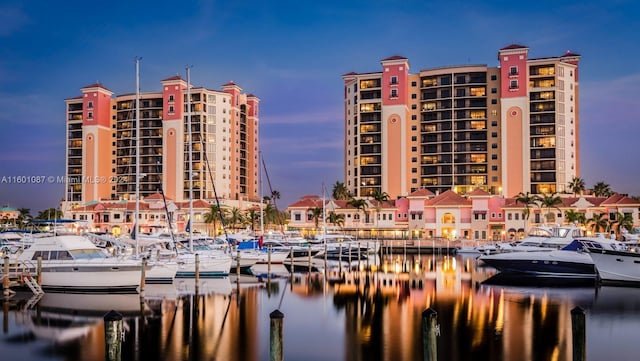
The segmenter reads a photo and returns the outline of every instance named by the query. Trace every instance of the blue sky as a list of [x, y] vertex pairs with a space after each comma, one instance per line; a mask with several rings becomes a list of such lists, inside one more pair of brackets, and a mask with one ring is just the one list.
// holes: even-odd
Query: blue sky
[[[81, 87], [99, 81], [117, 94], [135, 92], [134, 56], [141, 56], [141, 91], [160, 91], [160, 79], [177, 74], [185, 76], [185, 65], [192, 65], [191, 78], [194, 85], [217, 89], [230, 80], [261, 99], [261, 145], [273, 187], [282, 193], [282, 208], [305, 194], [320, 194], [322, 182], [330, 185], [343, 178], [343, 154], [342, 73], [380, 71], [380, 60], [395, 54], [409, 58], [411, 71], [447, 65], [476, 64], [497, 65], [497, 50], [514, 42], [530, 47], [530, 58], [558, 56], [569, 50], [582, 56], [580, 67], [581, 167], [587, 188], [602, 180], [621, 193], [640, 195], [638, 148], [640, 133], [640, 42], [640, 5], [635, 1], [541, 1], [535, 2], [497, 1], [250, 1], [137, 1], [96, 3], [73, 1], [26, 1], [4, 0], [0, 8], [0, 178], [25, 175], [64, 176], [65, 99], [79, 95]], [[57, 206], [64, 193], [62, 185], [0, 184], [0, 205], [31, 208], [33, 214], [42, 209]]]

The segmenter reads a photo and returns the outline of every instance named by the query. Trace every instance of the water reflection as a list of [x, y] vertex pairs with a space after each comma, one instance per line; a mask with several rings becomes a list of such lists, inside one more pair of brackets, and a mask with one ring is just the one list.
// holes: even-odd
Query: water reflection
[[473, 257], [432, 255], [396, 256], [371, 261], [369, 272], [366, 266], [353, 264], [325, 272], [287, 274], [279, 271], [282, 277], [271, 279], [249, 277], [201, 280], [197, 286], [193, 280], [182, 280], [174, 285], [148, 285], [142, 304], [138, 295], [81, 295], [47, 294], [36, 303], [25, 297], [3, 302], [3, 348], [27, 360], [48, 357], [89, 360], [104, 360], [105, 340], [102, 316], [112, 308], [124, 314], [125, 333], [122, 349], [122, 360], [162, 359], [167, 360], [269, 360], [269, 313], [278, 308], [284, 315], [284, 353], [287, 360], [423, 360], [422, 312], [428, 308], [436, 310], [440, 329], [437, 345], [439, 360], [572, 360], [571, 310], [578, 305], [587, 311], [587, 359], [633, 360], [640, 347], [633, 339], [640, 324], [640, 294], [639, 288], [591, 287], [558, 288], [483, 284], [497, 271], [478, 265]]

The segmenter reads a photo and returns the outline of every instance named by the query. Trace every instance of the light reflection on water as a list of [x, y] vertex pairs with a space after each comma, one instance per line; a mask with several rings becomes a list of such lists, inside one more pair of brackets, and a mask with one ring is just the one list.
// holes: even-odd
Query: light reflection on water
[[484, 285], [483, 281], [495, 274], [494, 269], [479, 267], [473, 257], [393, 255], [382, 260], [370, 260], [375, 272], [357, 271], [351, 272], [299, 273], [267, 283], [247, 276], [237, 283], [228, 279], [202, 280], [196, 296], [194, 281], [179, 281], [174, 285], [146, 285], [146, 298], [141, 305], [139, 295], [83, 295], [47, 293], [37, 304], [30, 304], [28, 294], [3, 303], [3, 330], [0, 341], [3, 359], [39, 360], [58, 359], [81, 360], [105, 360], [104, 314], [113, 308], [123, 314], [125, 331], [122, 352], [122, 360], [162, 359], [168, 360], [269, 360], [269, 314], [278, 308], [284, 315], [284, 353], [287, 360], [373, 360], [406, 361], [423, 359], [422, 328], [422, 312], [429, 307], [436, 311], [440, 328], [437, 344], [439, 360], [572, 360], [571, 310], [578, 305], [586, 310], [587, 340], [587, 360], [636, 360], [640, 345], [635, 339], [640, 322], [640, 288], [572, 287], [568, 288], [497, 286]]

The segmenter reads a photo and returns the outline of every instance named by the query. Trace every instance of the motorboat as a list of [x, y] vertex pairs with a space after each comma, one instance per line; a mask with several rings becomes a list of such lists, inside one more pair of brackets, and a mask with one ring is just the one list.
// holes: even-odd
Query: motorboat
[[576, 239], [560, 250], [550, 250], [523, 252], [512, 252], [480, 256], [479, 259], [487, 265], [495, 268], [502, 272], [517, 273], [540, 277], [583, 279], [594, 279], [596, 275], [596, 269], [594, 263], [588, 253], [583, 251], [586, 247], [611, 251], [625, 249], [625, 245], [613, 239], [598, 237], [582, 237]]
[[316, 247], [324, 247], [326, 244], [327, 251], [342, 249], [347, 249], [351, 248], [353, 253], [357, 253], [359, 248], [360, 253], [371, 254], [378, 254], [380, 250], [380, 242], [376, 240], [359, 240], [352, 236], [339, 233], [323, 233], [315, 235], [315, 238], [309, 241], [312, 245], [316, 245]]
[[136, 292], [141, 282], [142, 261], [123, 257], [112, 257], [106, 252], [93, 244], [87, 237], [76, 235], [44, 235], [31, 239], [31, 246], [12, 255], [12, 261], [28, 269], [31, 275], [36, 275], [37, 260], [41, 257], [41, 281], [40, 286], [45, 290], [73, 291], [82, 292]]
[[496, 249], [495, 253], [522, 252], [528, 252], [551, 251], [560, 249], [570, 244], [576, 238], [584, 237], [584, 232], [578, 227], [574, 225], [558, 226], [548, 226], [544, 225], [542, 226], [533, 227], [526, 237], [519, 241], [509, 243], [503, 242], [496, 244]]
[[595, 247], [586, 247], [588, 254], [593, 261], [600, 281], [605, 284], [631, 284], [640, 285], [640, 253], [637, 249], [633, 248], [625, 250], [612, 250]]

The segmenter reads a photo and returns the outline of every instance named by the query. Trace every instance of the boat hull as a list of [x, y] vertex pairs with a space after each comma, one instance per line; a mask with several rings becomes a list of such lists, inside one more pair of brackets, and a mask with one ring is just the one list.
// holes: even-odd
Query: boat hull
[[494, 268], [502, 272], [519, 273], [540, 277], [594, 279], [596, 276], [595, 266], [588, 254], [571, 251], [545, 251], [541, 252], [527, 252], [500, 254], [479, 257], [485, 264]]
[[589, 248], [589, 253], [595, 264], [601, 282], [608, 284], [627, 284], [640, 285], [640, 254], [632, 252], [616, 251], [596, 249]]
[[41, 274], [41, 287], [46, 291], [73, 292], [102, 292], [135, 293], [140, 285], [141, 279], [141, 265], [103, 264], [98, 265], [92, 264], [76, 264], [72, 265], [58, 264], [43, 264]]

